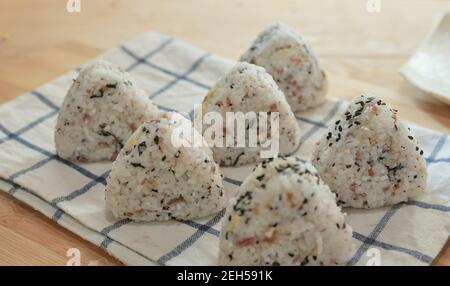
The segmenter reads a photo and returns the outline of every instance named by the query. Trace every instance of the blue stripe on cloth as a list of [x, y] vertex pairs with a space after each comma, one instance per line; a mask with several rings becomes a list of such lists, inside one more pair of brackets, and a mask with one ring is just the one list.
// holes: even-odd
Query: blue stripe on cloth
[[321, 122], [318, 122], [307, 118], [301, 117], [296, 117], [297, 120], [305, 122], [309, 124], [311, 124], [317, 126], [321, 128], [327, 129], [328, 127], [327, 125]]
[[49, 107], [55, 111], [58, 111], [59, 109], [59, 107], [52, 102], [46, 97], [41, 93], [37, 91], [31, 91], [31, 94], [38, 98], [39, 100]]
[[[9, 179], [5, 179], [0, 177], [0, 180], [12, 185], [12, 188], [7, 192], [12, 195], [13, 195], [18, 191], [22, 191], [33, 196], [34, 197], [46, 202], [47, 202], [45, 199], [22, 186]], [[57, 221], [61, 218], [63, 214], [66, 214], [62, 210], [54, 206], [57, 209], [51, 218], [52, 220]]]
[[209, 53], [205, 53], [194, 62], [189, 68], [186, 72], [181, 75], [176, 77], [175, 79], [164, 86], [149, 96], [150, 99], [152, 99], [159, 95], [163, 93], [173, 86], [178, 82], [187, 78], [187, 76], [195, 71], [206, 58], [210, 55]]
[[188, 220], [177, 220], [177, 221], [185, 224], [192, 227], [202, 231], [207, 232], [217, 237], [220, 235], [220, 231], [208, 226], [204, 224], [198, 223], [194, 221]]
[[439, 138], [429, 157], [427, 159], [427, 163], [430, 159], [430, 161], [433, 161], [436, 157], [440, 151], [443, 147], [446, 140], [447, 136], [446, 134], [442, 134]]
[[416, 201], [408, 201], [404, 204], [414, 206], [426, 209], [431, 209], [440, 211], [445, 212], [450, 212], [450, 206], [441, 205], [437, 204], [432, 204], [424, 202]]
[[[204, 229], [198, 229], [195, 233], [178, 245], [171, 251], [164, 255], [159, 258], [157, 262], [160, 264], [164, 265], [166, 263], [170, 260], [179, 255], [194, 244], [199, 239], [206, 233]], [[223, 216], [225, 212], [225, 208], [222, 211], [215, 215], [212, 219], [208, 221], [205, 225], [207, 228], [211, 228], [213, 226], [218, 223]]]
[[364, 242], [362, 243], [367, 243], [373, 246], [376, 246], [386, 250], [401, 252], [412, 256], [421, 261], [428, 264], [432, 262], [433, 258], [416, 250], [412, 250], [407, 248], [401, 247], [386, 243], [378, 241], [377, 240], [366, 237], [363, 235], [356, 232], [353, 232], [353, 237], [358, 240]]
[[437, 163], [450, 163], [450, 158], [444, 158], [436, 159], [436, 158], [438, 154], [442, 149], [443, 148], [445, 143], [448, 136], [449, 135], [443, 134], [439, 137], [439, 138], [429, 157], [425, 159], [428, 164]]
[[[9, 193], [13, 194], [18, 191], [21, 190], [28, 191], [26, 192], [32, 193], [24, 188], [24, 187], [17, 183], [11, 180], [6, 178], [0, 177], [0, 180], [12, 186], [12, 187], [9, 192]], [[12, 192], [11, 191], [12, 189], [16, 189]]]
[[132, 222], [132, 220], [128, 218], [124, 218], [126, 219], [122, 219], [104, 228], [99, 232], [103, 234], [103, 235], [107, 235], [108, 234], [112, 231], [119, 228], [124, 225], [128, 224]]
[[113, 240], [111, 238], [107, 237], [106, 236], [102, 242], [101, 241], [100, 247], [103, 249], [107, 249], [107, 248], [112, 241], [113, 243]]
[[54, 205], [56, 205], [61, 202], [70, 201], [86, 193], [87, 192], [97, 184], [105, 181], [110, 172], [110, 170], [108, 170], [99, 177], [103, 179], [103, 181], [97, 180], [92, 180], [88, 183], [79, 189], [74, 191], [69, 194], [65, 196], [61, 196], [54, 199], [50, 202]]
[[4, 138], [0, 139], [0, 144], [4, 143], [4, 142], [20, 135], [33, 128], [37, 125], [46, 120], [52, 117], [58, 113], [56, 112], [58, 111], [54, 110], [46, 114], [32, 122], [23, 127], [17, 131], [13, 133], [9, 133], [6, 138]]
[[300, 139], [300, 140], [299, 144], [295, 150], [295, 151], [291, 153], [294, 154], [298, 152], [303, 144], [321, 128], [321, 125], [326, 125], [328, 122], [330, 120], [336, 115], [339, 110], [340, 106], [342, 105], [343, 101], [337, 101], [333, 107], [325, 117], [320, 122], [320, 124], [315, 125], [303, 135]]
[[0, 129], [10, 137], [29, 148], [49, 157], [55, 154], [53, 154], [43, 149], [38, 146], [31, 143], [17, 136], [13, 133], [11, 132], [7, 129], [0, 123]]
[[113, 240], [109, 237], [106, 235], [108, 234], [112, 231], [119, 228], [124, 225], [128, 224], [132, 222], [132, 220], [128, 218], [126, 218], [118, 221], [111, 225], [104, 228], [99, 232], [104, 235], [105, 235], [105, 237], [103, 241], [101, 242], [100, 247], [104, 249], [106, 249]]
[[145, 255], [115, 240], [110, 238], [110, 237], [105, 236], [105, 237], [99, 246], [103, 249], [105, 249], [106, 250], [111, 243], [114, 242], [122, 247], [135, 254], [141, 257], [146, 260], [150, 260], [152, 266], [154, 263], [155, 262]]
[[64, 211], [62, 211], [62, 210], [58, 208], [55, 212], [52, 217], [52, 220], [57, 221], [64, 215]]
[[[22, 191], [33, 196], [34, 197], [39, 199], [47, 203], [48, 203], [44, 198], [37, 194], [20, 185], [9, 179], [7, 179], [0, 177], [0, 180], [12, 185], [12, 187], [9, 192], [9, 193], [13, 195], [18, 191]], [[52, 217], [52, 220], [56, 221], [60, 219], [63, 214], [65, 214], [64, 211], [53, 205], [52, 206], [56, 208], [56, 210]]]
[[[38, 146], [33, 144], [26, 140], [18, 136], [13, 136], [11, 132], [7, 129], [0, 123], [0, 130], [3, 130], [2, 131], [13, 139], [25, 146], [31, 149], [49, 157], [55, 156], [56, 155]], [[69, 161], [58, 156], [54, 159], [66, 165], [67, 166], [72, 168], [89, 178], [97, 181], [103, 184], [105, 184], [104, 179], [94, 174], [88, 170], [70, 161]]]
[[106, 182], [104, 178], [95, 174], [80, 166], [68, 160], [62, 158], [58, 156], [56, 160], [74, 169], [85, 176], [90, 178], [104, 185], [106, 185]]
[[18, 187], [12, 186], [8, 192], [9, 194], [13, 195], [19, 190], [20, 190]]
[[[135, 55], [134, 53], [124, 46], [121, 46], [121, 49], [127, 54], [131, 57], [132, 57], [137, 61], [159, 71], [176, 78], [181, 76], [165, 68], [152, 63], [144, 59], [142, 59]], [[210, 86], [204, 84], [186, 77], [187, 78], [183, 78], [183, 80], [202, 88], [209, 90]]]
[[126, 71], [130, 71], [133, 70], [133, 69], [144, 61], [149, 59], [153, 56], [160, 52], [162, 50], [172, 42], [173, 42], [174, 38], [170, 38], [166, 40], [160, 45], [155, 49], [149, 52], [141, 58], [140, 58], [127, 68]]
[[234, 185], [239, 186], [243, 183], [242, 181], [238, 180], [225, 176], [223, 177], [223, 181], [227, 182]]
[[428, 164], [437, 163], [450, 163], [450, 158], [445, 158], [435, 159], [431, 159], [427, 158], [427, 162]]
[[8, 192], [9, 194], [14, 195], [17, 191], [21, 189], [21, 186], [13, 181], [8, 179], [3, 179], [5, 178], [0, 177], [0, 181], [1, 180], [11, 185], [11, 187]]
[[355, 253], [351, 260], [349, 261], [348, 265], [354, 265], [359, 261], [362, 256], [369, 248], [371, 244], [370, 242], [377, 239], [379, 235], [383, 230], [389, 221], [392, 216], [401, 208], [402, 204], [396, 204], [391, 207], [385, 214], [378, 223], [373, 230], [369, 235], [363, 242], [363, 243]]
[[53, 155], [55, 156], [48, 157], [40, 161], [25, 169], [19, 171], [10, 175], [9, 179], [13, 180], [22, 175], [28, 172], [36, 169], [47, 163], [47, 162], [55, 159], [57, 155]]

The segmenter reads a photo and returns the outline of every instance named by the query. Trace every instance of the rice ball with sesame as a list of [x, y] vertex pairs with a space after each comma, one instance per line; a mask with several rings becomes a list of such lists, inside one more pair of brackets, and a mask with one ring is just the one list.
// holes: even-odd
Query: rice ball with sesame
[[352, 229], [345, 221], [345, 215], [336, 204], [334, 195], [322, 181], [312, 165], [303, 163], [296, 157], [286, 157], [266, 160], [262, 162], [244, 182], [237, 196], [227, 209], [221, 228], [219, 261], [221, 265], [250, 265], [254, 266], [275, 265], [345, 265], [350, 258], [353, 249], [352, 242]]
[[293, 111], [295, 112], [311, 108], [320, 105], [324, 101], [327, 91], [328, 82], [324, 72], [320, 67], [317, 58], [313, 52], [298, 33], [290, 27], [282, 23], [277, 23], [271, 25], [262, 31], [252, 45], [242, 56], [240, 60], [264, 67], [268, 73], [272, 76], [285, 95]]
[[[291, 154], [299, 143], [300, 135], [300, 130], [294, 115], [282, 92], [268, 73], [263, 68], [244, 62], [239, 62], [222, 78], [217, 82], [204, 99], [202, 105], [202, 112], [203, 116], [211, 112], [217, 112], [223, 117], [223, 124], [218, 130], [221, 134], [214, 132], [202, 132], [208, 142], [215, 142], [220, 135], [224, 147], [216, 146], [212, 147], [214, 158], [221, 166], [233, 166], [260, 161], [262, 151], [272, 148], [263, 144], [267, 143], [278, 144], [278, 153], [271, 156]], [[236, 127], [228, 128], [227, 123], [230, 111], [234, 114], [242, 113], [243, 115], [254, 114], [256, 117], [245, 117], [245, 125], [237, 123]], [[242, 147], [238, 146], [238, 134], [241, 130], [245, 133], [245, 141]], [[278, 130], [272, 133], [271, 116], [277, 119], [279, 123]], [[268, 122], [264, 125], [260, 116], [261, 112], [267, 115]], [[255, 145], [251, 147], [249, 138], [254, 138]], [[205, 124], [203, 131], [208, 129], [211, 125]], [[228, 146], [225, 142], [232, 142], [234, 146]], [[256, 131], [251, 134], [251, 130]]]
[[360, 208], [374, 208], [406, 201], [423, 193], [426, 187], [427, 172], [425, 159], [417, 141], [409, 130], [397, 117], [397, 110], [392, 109], [384, 102], [374, 97], [361, 96], [354, 98], [346, 111], [335, 123], [331, 125], [318, 144], [314, 152], [312, 161], [322, 179], [337, 196], [339, 205]]
[[[201, 137], [192, 127], [191, 122], [179, 114], [175, 113], [161, 113], [159, 118], [148, 121], [141, 125], [129, 139], [113, 164], [110, 175], [107, 180], [106, 195], [106, 208], [117, 218], [128, 218], [139, 221], [159, 221], [173, 219], [190, 219], [208, 216], [220, 211], [224, 207], [223, 184], [221, 174], [218, 166], [213, 160], [211, 150], [205, 145], [197, 147], [188, 144], [193, 136]], [[176, 136], [172, 134], [180, 134]]]
[[63, 102], [58, 115], [55, 133], [55, 142], [57, 154], [63, 158], [84, 162], [89, 161], [114, 160], [122, 147], [137, 127], [145, 121], [155, 117], [157, 109], [147, 97], [146, 93], [137, 87], [135, 82], [129, 74], [119, 69], [111, 63], [104, 61], [97, 61], [82, 69], [70, 88]]

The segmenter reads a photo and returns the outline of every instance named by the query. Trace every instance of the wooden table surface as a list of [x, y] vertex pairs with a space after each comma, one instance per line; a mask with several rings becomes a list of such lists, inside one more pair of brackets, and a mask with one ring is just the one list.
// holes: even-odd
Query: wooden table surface
[[[401, 77], [398, 70], [418, 46], [429, 30], [439, 13], [450, 10], [450, 2], [434, 0], [380, 0], [380, 12], [368, 12], [366, 2], [379, 0], [324, 1], [310, 0], [277, 1], [239, 0], [216, 1], [210, 0], [150, 0], [141, 1], [97, 0], [81, 0], [81, 13], [67, 13], [65, 0], [1, 0], [0, 7], [0, 102], [4, 102], [32, 89], [77, 66], [104, 51], [143, 32], [155, 29], [174, 35], [206, 50], [235, 59], [242, 53], [262, 27], [273, 21], [280, 20], [289, 23], [303, 35], [318, 55], [324, 68], [330, 76], [333, 95], [345, 99], [350, 99], [362, 91], [373, 92], [400, 110], [401, 117], [423, 126], [450, 133], [450, 108], [412, 86]], [[121, 264], [97, 247], [85, 241], [8, 195], [0, 193], [0, 265], [7, 265], [66, 265], [66, 250], [75, 247], [80, 249], [83, 266], [94, 260], [100, 265], [116, 265]], [[440, 265], [450, 265], [450, 245], [449, 242], [433, 264]]]

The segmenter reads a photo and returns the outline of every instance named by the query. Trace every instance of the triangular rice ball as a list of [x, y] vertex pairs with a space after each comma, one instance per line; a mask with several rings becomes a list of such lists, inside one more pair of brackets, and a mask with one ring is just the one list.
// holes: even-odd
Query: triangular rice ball
[[[279, 124], [279, 155], [286, 155], [294, 151], [299, 144], [300, 132], [296, 119], [282, 92], [268, 73], [263, 68], [244, 62], [240, 62], [233, 67], [223, 78], [218, 81], [205, 98], [202, 105], [203, 116], [209, 112], [217, 112], [222, 115], [224, 124], [226, 123], [227, 112], [243, 112], [241, 113], [254, 112], [258, 115], [259, 112], [270, 113], [278, 112]], [[255, 147], [247, 147], [251, 145], [247, 144], [243, 147], [212, 147], [214, 158], [221, 166], [234, 166], [259, 161], [261, 158], [260, 153], [263, 148], [259, 145]], [[255, 128], [257, 123], [259, 135], [264, 132], [261, 123], [258, 118], [258, 121], [246, 121], [246, 131], [250, 125], [255, 126]], [[233, 140], [236, 141], [237, 127], [233, 135], [229, 131], [225, 126], [223, 134], [225, 142], [229, 136], [234, 136]], [[207, 141], [212, 140], [206, 132], [204, 135]], [[268, 124], [266, 132], [270, 136], [270, 124]], [[249, 142], [248, 138], [249, 131], [246, 134], [246, 142]]]
[[157, 109], [151, 102], [144, 91], [136, 87], [136, 83], [129, 74], [119, 69], [109, 62], [98, 61], [81, 70], [79, 76], [75, 79], [64, 100], [58, 115], [55, 133], [55, 142], [57, 154], [63, 158], [82, 161], [114, 160], [118, 153], [129, 137], [139, 125], [155, 116]]
[[221, 230], [219, 260], [221, 265], [251, 265], [256, 266], [265, 265], [345, 265], [352, 253], [352, 229], [345, 221], [345, 215], [336, 204], [334, 195], [318, 176], [316, 170], [309, 164], [304, 164], [294, 157], [288, 157], [263, 161], [249, 177], [244, 181], [237, 196], [227, 209]]
[[294, 112], [317, 106], [323, 103], [327, 90], [327, 80], [324, 72], [319, 65], [316, 56], [297, 32], [285, 24], [281, 23], [277, 23], [268, 27], [262, 31], [249, 49], [242, 55], [241, 60], [252, 63], [265, 68], [267, 72], [271, 75], [283, 91], [291, 107]]
[[320, 141], [313, 155], [312, 160], [321, 177], [337, 195], [338, 203], [342, 205], [360, 208], [373, 208], [405, 201], [422, 193], [426, 186], [426, 163], [423, 157], [423, 152], [409, 130], [397, 117], [397, 111], [387, 106], [384, 102], [373, 97], [360, 96], [353, 100], [345, 113], [336, 122], [331, 125]]
[[[224, 205], [223, 184], [219, 168], [212, 158], [211, 150], [207, 147], [178, 147], [173, 143], [172, 136], [176, 130], [183, 130], [182, 140], [191, 141], [189, 135], [192, 128], [191, 122], [176, 113], [161, 113], [161, 117], [145, 123], [138, 128], [128, 141], [113, 164], [110, 175], [107, 180], [106, 195], [106, 206], [116, 218], [128, 218], [147, 221], [175, 219], [190, 219], [208, 216], [221, 210]], [[193, 129], [200, 139], [200, 135]]]

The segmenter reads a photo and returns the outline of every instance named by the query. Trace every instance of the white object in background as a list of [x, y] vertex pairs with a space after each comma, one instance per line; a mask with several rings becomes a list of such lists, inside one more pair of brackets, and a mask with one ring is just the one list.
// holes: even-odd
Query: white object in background
[[443, 13], [438, 20], [422, 44], [416, 52], [402, 68], [400, 72], [408, 81], [417, 87], [444, 102], [450, 105], [450, 13]]

